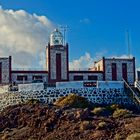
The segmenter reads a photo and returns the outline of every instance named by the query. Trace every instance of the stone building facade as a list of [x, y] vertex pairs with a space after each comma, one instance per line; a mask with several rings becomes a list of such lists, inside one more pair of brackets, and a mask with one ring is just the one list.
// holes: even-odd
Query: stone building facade
[[103, 78], [104, 76], [103, 80], [110, 81], [122, 81], [122, 79], [123, 79], [130, 84], [132, 84], [133, 85], [135, 81], [135, 57], [131, 58], [107, 58], [103, 57], [102, 59], [97, 62], [95, 62], [95, 67], [89, 70], [92, 70], [103, 71]]
[[16, 71], [11, 69], [11, 56], [6, 58], [0, 58], [0, 83], [2, 84], [17, 83], [17, 84], [22, 83], [31, 83], [38, 80], [50, 84], [55, 84], [56, 82], [75, 81], [119, 81], [126, 80], [129, 84], [133, 85], [135, 81], [135, 58], [107, 58], [103, 57], [101, 60], [97, 61], [93, 64], [93, 67], [88, 70], [84, 71], [70, 71], [69, 68], [69, 48], [68, 44], [65, 44], [64, 42], [62, 33], [57, 29], [50, 35], [50, 41], [47, 46], [46, 49], [46, 64], [47, 68], [46, 71], [35, 71], [37, 70], [32, 71], [28, 71], [26, 70], [22, 71], [20, 70]]
[[11, 71], [11, 56], [8, 57], [0, 58], [0, 83], [4, 84], [12, 82], [11, 81], [11, 75], [12, 77], [11, 73], [12, 69]]

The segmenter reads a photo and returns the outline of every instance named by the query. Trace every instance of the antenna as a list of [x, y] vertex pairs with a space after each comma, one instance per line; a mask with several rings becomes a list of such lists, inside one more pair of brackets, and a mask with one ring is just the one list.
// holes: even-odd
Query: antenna
[[60, 26], [60, 27], [63, 31], [64, 40], [63, 41], [63, 45], [67, 44], [66, 43], [66, 33], [69, 28], [66, 24], [65, 26]]
[[130, 50], [131, 52], [130, 47], [130, 41], [129, 30], [126, 30], [127, 43], [128, 51], [128, 57], [130, 60], [131, 54], [131, 53]]

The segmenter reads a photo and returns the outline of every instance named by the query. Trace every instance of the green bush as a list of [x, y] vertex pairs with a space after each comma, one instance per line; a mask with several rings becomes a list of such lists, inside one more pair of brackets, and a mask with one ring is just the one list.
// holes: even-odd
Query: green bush
[[140, 133], [135, 133], [130, 135], [125, 139], [128, 140], [140, 140]]
[[131, 116], [132, 112], [126, 109], [119, 109], [115, 110], [113, 114], [113, 118], [127, 117]]
[[105, 108], [103, 107], [98, 107], [94, 108], [92, 112], [96, 115], [99, 116], [99, 115], [103, 115], [105, 111]]
[[83, 97], [79, 96], [75, 94], [69, 94], [68, 96], [62, 97], [57, 100], [54, 104], [54, 105], [62, 107], [67, 106], [75, 108], [88, 108], [89, 106], [89, 102], [87, 101], [88, 100]]

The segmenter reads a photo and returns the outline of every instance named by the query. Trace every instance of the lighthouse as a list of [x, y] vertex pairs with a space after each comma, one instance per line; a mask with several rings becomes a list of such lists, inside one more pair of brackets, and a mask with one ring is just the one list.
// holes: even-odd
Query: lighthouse
[[46, 62], [48, 70], [48, 82], [51, 83], [66, 81], [70, 80], [69, 79], [68, 76], [69, 78], [68, 71], [69, 68], [68, 64], [69, 60], [68, 59], [68, 44], [64, 44], [63, 41], [64, 43], [64, 38], [62, 33], [57, 29], [56, 29], [51, 33], [50, 38], [50, 40], [47, 47], [46, 48]]

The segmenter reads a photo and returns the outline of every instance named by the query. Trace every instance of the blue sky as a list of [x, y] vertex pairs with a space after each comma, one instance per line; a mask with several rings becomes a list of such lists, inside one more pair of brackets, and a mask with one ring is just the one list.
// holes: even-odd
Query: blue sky
[[112, 56], [120, 56], [128, 54], [126, 42], [126, 37], [125, 30], [129, 29], [131, 48], [131, 54], [136, 57], [137, 63], [137, 67], [140, 67], [140, 7], [140, 0], [115, 0], [117, 1], [109, 0], [1, 0], [0, 3], [4, 9], [9, 9], [18, 10], [22, 9], [31, 14], [35, 13], [38, 15], [43, 15], [52, 21], [56, 25], [68, 25], [69, 27], [67, 34], [67, 42], [69, 43], [70, 57], [70, 61], [78, 59], [82, 56], [84, 56], [86, 52], [90, 54], [93, 59], [99, 56], [99, 57], [103, 55], [107, 57]]

